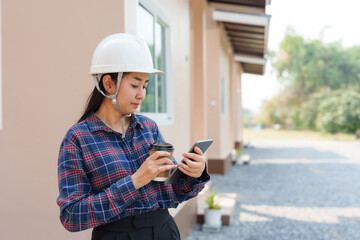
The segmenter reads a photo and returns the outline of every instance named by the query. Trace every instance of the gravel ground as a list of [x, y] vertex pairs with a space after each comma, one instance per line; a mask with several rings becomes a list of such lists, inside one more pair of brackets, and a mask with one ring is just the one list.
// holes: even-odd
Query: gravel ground
[[306, 141], [258, 140], [252, 142], [252, 147], [244, 149], [244, 154], [248, 154], [252, 157], [249, 165], [244, 165], [240, 162], [232, 167], [225, 176], [219, 175], [212, 175], [212, 185], [218, 193], [233, 192], [238, 194], [237, 202], [230, 226], [223, 226], [219, 233], [205, 233], [201, 231], [201, 225], [196, 225], [187, 240], [220, 240], [231, 239], [254, 240], [360, 240], [360, 142], [324, 141]]

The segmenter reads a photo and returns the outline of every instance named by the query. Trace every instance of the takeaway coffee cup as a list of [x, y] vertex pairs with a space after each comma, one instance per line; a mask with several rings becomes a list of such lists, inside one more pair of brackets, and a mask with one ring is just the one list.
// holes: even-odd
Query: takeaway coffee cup
[[[174, 149], [173, 145], [169, 143], [158, 143], [154, 142], [156, 143], [151, 144], [149, 148], [149, 154], [151, 155], [157, 151], [165, 151], [171, 153], [171, 156], [168, 158], [172, 159], [173, 155]], [[171, 170], [167, 170], [160, 173], [152, 180], [155, 181], [164, 181], [169, 177], [170, 171]]]

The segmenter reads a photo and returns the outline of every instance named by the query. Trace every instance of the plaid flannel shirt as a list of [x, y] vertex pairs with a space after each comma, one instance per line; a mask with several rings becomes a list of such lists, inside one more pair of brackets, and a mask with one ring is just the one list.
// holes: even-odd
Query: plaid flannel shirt
[[60, 208], [60, 220], [66, 229], [73, 232], [83, 230], [121, 219], [128, 216], [141, 214], [150, 211], [169, 208], [175, 208], [180, 203], [196, 196], [203, 188], [205, 184], [210, 178], [206, 169], [198, 179], [187, 176], [174, 185], [166, 185], [162, 182], [152, 181], [148, 184], [136, 190], [131, 180], [131, 176], [149, 156], [149, 147], [152, 142], [165, 142], [155, 122], [145, 116], [133, 114], [124, 139], [121, 138], [122, 134], [115, 131], [105, 125], [93, 112], [83, 121], [70, 128], [61, 144], [58, 163], [58, 174], [59, 194], [57, 201]]

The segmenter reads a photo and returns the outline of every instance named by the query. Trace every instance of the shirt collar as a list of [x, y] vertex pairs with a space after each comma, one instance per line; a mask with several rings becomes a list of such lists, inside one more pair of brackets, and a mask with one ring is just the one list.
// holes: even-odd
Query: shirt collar
[[141, 127], [139, 128], [144, 129], [144, 125], [142, 121], [139, 119], [139, 115], [137, 114], [132, 114], [132, 118], [131, 116], [132, 119], [130, 123], [131, 128], [133, 129], [137, 127]]
[[[102, 131], [109, 132], [115, 132], [110, 127], [106, 126], [106, 125], [95, 113], [91, 113], [86, 119], [85, 121], [86, 121], [89, 127], [90, 132]], [[134, 129], [139, 126], [142, 130], [144, 127], [139, 120], [139, 116], [138, 118], [137, 114], [132, 114], [130, 122], [129, 129]]]

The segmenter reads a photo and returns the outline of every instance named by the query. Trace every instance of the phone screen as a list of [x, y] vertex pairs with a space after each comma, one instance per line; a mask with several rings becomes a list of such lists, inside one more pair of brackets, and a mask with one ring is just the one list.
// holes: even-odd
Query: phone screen
[[212, 139], [208, 139], [208, 140], [197, 141], [192, 147], [189, 152], [192, 153], [196, 152], [194, 150], [195, 147], [199, 147], [202, 152], [205, 153], [206, 151], [212, 143], [213, 141]]
[[[202, 152], [205, 153], [206, 151], [210, 146], [213, 142], [213, 139], [206, 139], [208, 140], [204, 140], [198, 141], [191, 147], [189, 151], [190, 153], [194, 153], [194, 149], [195, 147], [199, 147]], [[167, 184], [171, 184], [176, 182], [185, 175], [183, 172], [181, 172], [177, 167], [171, 174], [168, 178], [164, 183]]]

